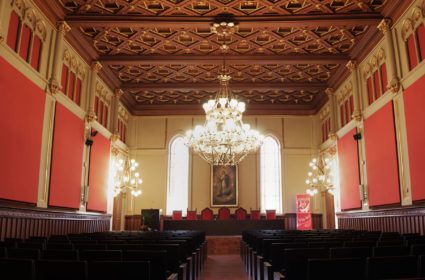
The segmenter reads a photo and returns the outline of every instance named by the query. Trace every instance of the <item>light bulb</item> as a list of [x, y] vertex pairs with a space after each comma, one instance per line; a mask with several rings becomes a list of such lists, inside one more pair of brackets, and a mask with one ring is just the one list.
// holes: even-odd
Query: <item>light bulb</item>
[[310, 177], [314, 174], [312, 172], [308, 172], [308, 176]]
[[232, 108], [236, 108], [238, 104], [238, 101], [235, 99], [231, 99], [230, 103], [229, 103], [231, 107]]
[[238, 106], [238, 111], [242, 113], [245, 111], [245, 103], [243, 102], [239, 102], [237, 108]]
[[140, 175], [137, 171], [135, 174], [135, 177], [139, 177]]
[[225, 106], [227, 102], [227, 98], [219, 98], [219, 102], [221, 106], [221, 107], [225, 107]]
[[131, 161], [129, 162], [134, 163], [135, 161], [135, 159], [131, 159]]
[[142, 179], [138, 179], [138, 184], [142, 184], [143, 182], [143, 180]]

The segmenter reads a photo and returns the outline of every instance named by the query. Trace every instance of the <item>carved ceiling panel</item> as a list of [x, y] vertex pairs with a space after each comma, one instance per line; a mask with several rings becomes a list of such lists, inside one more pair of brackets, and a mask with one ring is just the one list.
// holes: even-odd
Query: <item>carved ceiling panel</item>
[[274, 27], [240, 27], [233, 35], [223, 39], [214, 34], [207, 28], [159, 28], [147, 29], [127, 27], [115, 27], [111, 28], [101, 27], [80, 27], [83, 33], [100, 55], [141, 55], [145, 54], [156, 55], [192, 55], [221, 54], [220, 46], [225, 42], [229, 47], [228, 54], [268, 54], [273, 55], [296, 54], [339, 54], [348, 53], [356, 42], [359, 42], [369, 26], [356, 26], [350, 27], [336, 26], [308, 27], [302, 28], [279, 26]]
[[[248, 104], [268, 104], [297, 105], [310, 105], [323, 98], [324, 92], [319, 90], [313, 91], [287, 90], [232, 90], [233, 95], [237, 97], [238, 99], [247, 103]], [[168, 90], [134, 90], [128, 89], [125, 91], [134, 98], [138, 104], [144, 105], [147, 104], [153, 105], [162, 104], [202, 104], [210, 99], [214, 98], [216, 91], [211, 90], [211, 91], [198, 90], [190, 91]]]
[[388, 0], [196, 0], [192, 1], [182, 0], [59, 0], [67, 13], [74, 14], [120, 15], [166, 16], [214, 16], [221, 13], [230, 13], [236, 16], [257, 15], [296, 15], [319, 14], [369, 13], [380, 11]]
[[[99, 74], [112, 89], [122, 89], [125, 93], [121, 100], [130, 112], [146, 114], [146, 109], [166, 114], [162, 109], [173, 111], [172, 107], [185, 108], [194, 108], [213, 97], [218, 87], [217, 76], [222, 70], [223, 45], [226, 45], [226, 72], [232, 77], [230, 87], [235, 95], [249, 104], [258, 104], [266, 114], [270, 104], [276, 111], [288, 109], [292, 113], [299, 109], [302, 115], [317, 112], [326, 100], [325, 88], [337, 88], [348, 75], [345, 66], [350, 59], [358, 60], [367, 46], [377, 42], [379, 32], [376, 27], [384, 17], [390, 17], [399, 6], [406, 6], [405, 0], [55, 0], [55, 10], [72, 28], [68, 40], [73, 40], [73, 46], [85, 55], [88, 62], [99, 61], [103, 66]], [[214, 20], [220, 23], [222, 14], [230, 15], [236, 28], [225, 36], [219, 36], [209, 30]], [[34, 0], [49, 5], [50, 0]]]
[[[124, 83], [140, 83], [142, 88], [144, 83], [159, 83], [166, 84], [189, 83], [200, 83], [211, 82], [213, 83], [217, 81], [217, 77], [222, 71], [222, 65], [218, 64], [203, 64], [195, 65], [173, 64], [160, 65], [142, 64], [138, 65], [111, 65], [109, 66], [115, 74]], [[273, 64], [260, 65], [256, 64], [228, 64], [226, 67], [226, 73], [232, 77], [232, 81], [248, 83], [263, 82], [275, 83], [290, 82], [298, 83], [321, 82], [326, 83], [340, 65], [338, 64], [325, 64], [321, 65], [303, 64], [287, 65]]]

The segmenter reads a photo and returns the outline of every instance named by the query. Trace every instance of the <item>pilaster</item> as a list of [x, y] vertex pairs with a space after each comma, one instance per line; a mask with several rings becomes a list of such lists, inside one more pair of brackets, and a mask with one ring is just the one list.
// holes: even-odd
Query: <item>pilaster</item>
[[118, 129], [119, 111], [119, 105], [120, 99], [124, 93], [123, 90], [119, 89], [115, 89], [112, 104], [112, 123], [111, 132], [113, 133], [113, 137], [112, 140], [114, 141], [119, 139], [120, 138]]
[[353, 85], [353, 94], [354, 108], [352, 118], [358, 123], [362, 122], [363, 117], [362, 113], [361, 94], [359, 85], [358, 72], [358, 66], [356, 62], [357, 61], [351, 60], [346, 64], [347, 70], [348, 68], [352, 75]]
[[[352, 75], [353, 93], [354, 109], [352, 117], [355, 121], [358, 133], [364, 136], [363, 123], [363, 118], [361, 97], [362, 97], [360, 89], [361, 89], [359, 79], [358, 71], [358, 66], [356, 61], [350, 60], [346, 66], [350, 71]], [[359, 162], [360, 182], [359, 191], [359, 195], [362, 201], [362, 210], [369, 210], [368, 199], [367, 177], [366, 162], [365, 146], [364, 137], [357, 141], [358, 148]]]
[[88, 103], [87, 114], [86, 119], [89, 123], [97, 119], [97, 118], [94, 106], [95, 104], [96, 88], [96, 84], [98, 76], [98, 73], [102, 67], [102, 66], [99, 61], [94, 61], [91, 66], [90, 80], [90, 84], [88, 94], [88, 98], [89, 102]]
[[46, 93], [43, 125], [41, 153], [40, 164], [39, 177], [38, 190], [37, 207], [43, 208], [47, 208], [48, 204], [48, 199], [50, 183], [50, 179], [51, 163], [52, 155], [53, 137], [54, 127], [55, 111], [56, 99], [54, 95]]
[[61, 76], [60, 72], [62, 63], [63, 63], [62, 58], [63, 49], [65, 36], [67, 32], [69, 32], [71, 28], [65, 21], [59, 21], [57, 24], [57, 32], [56, 36], [54, 52], [52, 64], [52, 72], [51, 76], [49, 80], [49, 87], [50, 93], [55, 94], [59, 91], [60, 87], [61, 80]]
[[337, 123], [337, 118], [338, 120], [337, 113], [337, 105], [335, 92], [333, 88], [328, 88], [324, 91], [327, 95], [329, 100], [330, 110], [330, 129], [329, 136], [332, 140], [336, 141], [336, 132], [338, 128]]
[[395, 54], [395, 46], [392, 32], [390, 24], [390, 19], [383, 19], [377, 27], [384, 35], [387, 52], [388, 52], [387, 57], [387, 68], [388, 78], [389, 84], [385, 86], [392, 91], [394, 94], [400, 91], [400, 81], [397, 72]]

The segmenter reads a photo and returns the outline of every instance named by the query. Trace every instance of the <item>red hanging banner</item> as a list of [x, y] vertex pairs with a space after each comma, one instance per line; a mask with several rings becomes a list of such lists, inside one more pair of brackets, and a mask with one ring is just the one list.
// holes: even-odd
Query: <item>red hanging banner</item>
[[310, 203], [311, 205], [311, 199], [310, 195], [306, 194], [301, 194], [303, 195], [296, 195], [297, 218], [297, 230], [311, 230], [312, 228], [312, 219]]

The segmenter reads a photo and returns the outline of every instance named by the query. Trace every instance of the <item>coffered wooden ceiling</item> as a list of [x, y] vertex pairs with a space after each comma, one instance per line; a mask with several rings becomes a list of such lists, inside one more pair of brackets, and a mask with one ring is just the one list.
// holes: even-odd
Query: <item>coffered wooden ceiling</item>
[[[394, 18], [401, 8], [411, 2], [402, 0], [61, 0], [55, 1], [37, 0], [45, 9], [56, 15], [56, 19], [66, 20], [73, 30], [66, 37], [88, 62], [99, 60], [103, 66], [100, 75], [113, 89], [120, 87], [125, 93], [121, 100], [134, 115], [182, 114], [202, 113], [201, 104], [215, 95], [218, 85], [217, 76], [223, 66], [223, 54], [219, 47], [225, 39], [230, 48], [225, 55], [226, 70], [232, 77], [230, 88], [238, 98], [247, 102], [248, 114], [314, 114], [326, 101], [325, 88], [338, 86], [348, 74], [345, 65], [351, 59], [361, 59], [381, 36], [376, 27], [384, 17]], [[233, 14], [238, 22], [237, 31], [224, 39], [211, 32], [210, 28], [215, 16], [223, 13]]]

